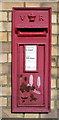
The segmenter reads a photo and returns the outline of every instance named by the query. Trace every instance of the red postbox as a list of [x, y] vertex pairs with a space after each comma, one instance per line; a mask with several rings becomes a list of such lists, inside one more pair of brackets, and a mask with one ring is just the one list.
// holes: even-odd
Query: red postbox
[[13, 8], [12, 17], [12, 112], [49, 112], [50, 110], [50, 79], [51, 61], [51, 8]]

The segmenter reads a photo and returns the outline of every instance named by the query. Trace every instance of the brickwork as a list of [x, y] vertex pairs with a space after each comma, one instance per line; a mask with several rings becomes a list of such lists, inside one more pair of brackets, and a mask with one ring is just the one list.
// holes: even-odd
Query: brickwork
[[[4, 3], [0, 3], [0, 17], [1, 15], [0, 20], [0, 43], [2, 42], [2, 44], [0, 44], [0, 45], [0, 88], [2, 84], [2, 89], [0, 91], [0, 109], [2, 106], [2, 117], [5, 118], [57, 118], [57, 108], [59, 111], [59, 28], [58, 30], [59, 24], [59, 8], [58, 10], [59, 3], [55, 2], [30, 2], [26, 3], [20, 2], [13, 2], [15, 3], [11, 2], [9, 3], [7, 2], [2, 2]], [[51, 71], [51, 112], [48, 114], [38, 114], [40, 113], [35, 114], [31, 113], [33, 114], [28, 114], [24, 113], [26, 114], [20, 113], [22, 114], [18, 114], [14, 113], [16, 114], [11, 113], [11, 41], [12, 39], [11, 34], [11, 30], [12, 16], [11, 18], [12, 7], [25, 7], [23, 6], [28, 7], [52, 7], [52, 47], [51, 54], [52, 58]], [[0, 118], [1, 116], [1, 111], [0, 113]], [[2, 64], [2, 68], [1, 70], [1, 66]], [[2, 50], [1, 48], [2, 45]]]

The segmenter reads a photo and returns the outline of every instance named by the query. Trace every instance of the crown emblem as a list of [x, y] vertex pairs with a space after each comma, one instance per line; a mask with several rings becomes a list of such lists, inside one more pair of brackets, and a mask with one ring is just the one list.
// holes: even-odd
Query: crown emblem
[[37, 16], [31, 14], [29, 16], [28, 14], [29, 22], [34, 22], [35, 21], [35, 17]]

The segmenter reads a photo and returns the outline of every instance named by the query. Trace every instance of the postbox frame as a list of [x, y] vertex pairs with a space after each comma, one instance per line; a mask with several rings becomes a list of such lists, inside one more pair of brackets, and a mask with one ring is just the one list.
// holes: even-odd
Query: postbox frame
[[[12, 112], [50, 112], [50, 105], [51, 91], [51, 80], [50, 82], [51, 76], [51, 8], [27, 8], [23, 7], [25, 8], [13, 8], [12, 15], [12, 21], [13, 19], [12, 28]], [[18, 77], [17, 72], [17, 47], [18, 47], [20, 43], [17, 44], [16, 40], [15, 42], [15, 35], [14, 20], [14, 14], [15, 10], [48, 10], [49, 12], [49, 24], [50, 22], [49, 29], [49, 42], [50, 42], [49, 46], [50, 44], [49, 49], [49, 59], [48, 64], [50, 68], [49, 69], [49, 73], [47, 77], [48, 77], [48, 79], [47, 83], [45, 82], [46, 87], [48, 83], [48, 92], [47, 96], [45, 98], [45, 106], [34, 106], [34, 109], [33, 106], [27, 106], [28, 107], [24, 106], [19, 106], [21, 107], [17, 106], [17, 98], [18, 100], [17, 95], [17, 75]], [[46, 91], [45, 89], [45, 93], [47, 93]], [[29, 109], [27, 108], [29, 107]], [[42, 44], [43, 46], [43, 43]]]

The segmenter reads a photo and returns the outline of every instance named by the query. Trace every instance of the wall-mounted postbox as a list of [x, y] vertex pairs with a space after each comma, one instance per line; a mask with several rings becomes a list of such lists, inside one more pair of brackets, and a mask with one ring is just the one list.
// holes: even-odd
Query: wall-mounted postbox
[[51, 58], [51, 8], [13, 8], [12, 18], [12, 112], [49, 112], [50, 110], [50, 74], [51, 64], [50, 66]]

